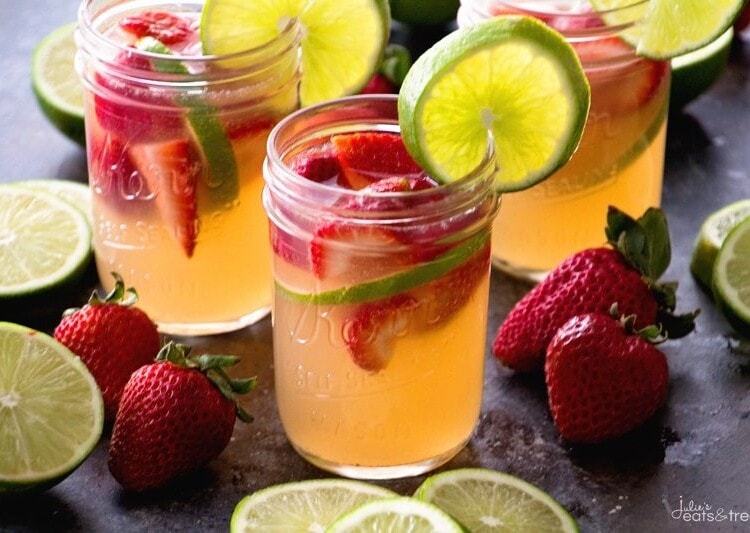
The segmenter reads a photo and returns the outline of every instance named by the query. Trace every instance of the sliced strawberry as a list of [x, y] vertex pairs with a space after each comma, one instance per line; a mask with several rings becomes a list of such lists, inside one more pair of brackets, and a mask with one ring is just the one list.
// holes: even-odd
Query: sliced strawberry
[[387, 77], [380, 73], [375, 73], [370, 79], [365, 87], [359, 92], [362, 94], [393, 94], [398, 92], [396, 87]]
[[320, 183], [326, 182], [338, 179], [341, 170], [336, 153], [331, 147], [325, 148], [318, 148], [306, 151], [302, 153], [293, 160], [291, 167], [293, 171], [309, 180]]
[[176, 140], [161, 143], [141, 144], [131, 146], [130, 153], [135, 165], [153, 193], [157, 209], [164, 223], [171, 231], [178, 242], [182, 247], [187, 257], [191, 257], [194, 251], [198, 229], [196, 191], [198, 173], [202, 167], [199, 156], [194, 146], [188, 140]]
[[288, 233], [278, 228], [274, 223], [269, 224], [269, 234], [272, 249], [276, 255], [286, 262], [301, 268], [310, 269], [310, 263], [307, 244], [302, 242], [300, 238], [294, 237]]
[[372, 183], [385, 177], [397, 175], [406, 176], [416, 176], [422, 174], [422, 170], [406, 150], [400, 135], [383, 132], [367, 132], [336, 135], [331, 139], [339, 159], [340, 165], [342, 169], [340, 185], [356, 190], [362, 189]]
[[385, 368], [392, 356], [394, 342], [398, 336], [403, 336], [408, 330], [412, 315], [417, 306], [417, 300], [405, 294], [399, 294], [388, 298], [359, 305], [351, 317], [344, 325], [342, 329], [344, 340], [354, 363], [362, 369], [374, 372]]
[[193, 36], [197, 32], [190, 20], [171, 13], [159, 11], [144, 11], [134, 15], [126, 17], [120, 20], [119, 25], [125, 31], [139, 38], [148, 36], [156, 39], [166, 45], [170, 45], [180, 43]]
[[[630, 113], [649, 103], [664, 82], [669, 66], [668, 61], [655, 61], [643, 58], [626, 61], [620, 66], [612, 66], [611, 58], [633, 58], [633, 49], [618, 37], [599, 40], [584, 40], [573, 44], [583, 63], [587, 66], [587, 73], [592, 85], [596, 90], [592, 92], [592, 113]], [[606, 69], [596, 68], [596, 63], [608, 64]]]

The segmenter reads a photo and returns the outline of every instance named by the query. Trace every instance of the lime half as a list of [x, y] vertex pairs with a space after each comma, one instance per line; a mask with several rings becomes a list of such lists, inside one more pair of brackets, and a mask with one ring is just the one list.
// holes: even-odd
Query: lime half
[[731, 230], [724, 241], [717, 255], [713, 273], [713, 285], [714, 295], [718, 304], [728, 321], [738, 332], [744, 336], [750, 337], [750, 216]]
[[103, 426], [103, 400], [95, 381], [83, 363], [63, 345], [43, 333], [15, 324], [0, 322], [0, 345], [2, 349], [0, 360], [0, 464], [0, 493], [34, 488], [39, 489], [47, 488], [62, 480], [87, 458], [101, 437]]
[[90, 224], [93, 224], [92, 205], [92, 198], [90, 188], [85, 184], [68, 180], [60, 179], [30, 179], [14, 182], [14, 184], [24, 187], [47, 192], [69, 202], [83, 212], [86, 216]]
[[639, 23], [622, 32], [623, 37], [636, 48], [637, 54], [656, 59], [669, 59], [698, 49], [715, 40], [731, 26], [743, 5], [745, 0], [621, 0], [591, 0], [592, 5], [609, 25], [627, 27], [631, 20], [639, 20]]
[[578, 532], [578, 527], [575, 521], [562, 506], [546, 493], [535, 486], [511, 475], [489, 469], [475, 468], [466, 468], [447, 471], [428, 477], [417, 490], [414, 497], [429, 502], [441, 508], [464, 526], [466, 530], [476, 533], [502, 530], [509, 531]]
[[691, 52], [676, 57], [671, 60], [672, 70], [672, 80], [670, 96], [670, 108], [679, 109], [703, 93], [715, 83], [724, 71], [729, 59], [734, 31], [731, 27], [718, 38], [707, 45]]
[[276, 1], [207, 0], [203, 10], [200, 29], [204, 52], [208, 54], [228, 54], [255, 48], [271, 41], [280, 33], [290, 19], [297, 18], [302, 26], [301, 58], [302, 76], [300, 87], [301, 104], [306, 105], [359, 92], [377, 70], [390, 35], [390, 12], [387, 0], [297, 0]]
[[708, 216], [703, 223], [693, 246], [690, 267], [692, 275], [705, 287], [709, 289], [712, 285], [712, 275], [717, 254], [729, 232], [744, 219], [750, 216], [750, 198], [731, 203]]
[[91, 230], [85, 214], [66, 201], [50, 193], [9, 184], [0, 185], [0, 274], [0, 300], [33, 294], [75, 280], [85, 271], [91, 256]]
[[83, 105], [83, 87], [74, 67], [76, 48], [74, 40], [75, 23], [69, 23], [51, 32], [40, 41], [33, 52], [31, 74], [34, 93], [44, 114], [58, 130], [82, 146], [85, 144]]
[[377, 500], [363, 504], [338, 519], [326, 529], [327, 533], [387, 532], [420, 533], [459, 533], [463, 531], [460, 525], [446, 513], [434, 505], [411, 498], [405, 497]]
[[250, 532], [321, 531], [343, 513], [357, 506], [369, 501], [382, 498], [393, 498], [398, 494], [379, 486], [358, 481], [339, 479], [320, 479], [285, 483], [262, 489], [242, 499], [235, 508], [231, 520], [231, 533]]
[[590, 90], [579, 60], [574, 51], [558, 33], [533, 18], [512, 16], [494, 18], [480, 24], [460, 29], [443, 38], [417, 60], [408, 73], [400, 91], [398, 103], [400, 125], [404, 142], [410, 153], [434, 179], [446, 183], [462, 178], [477, 168], [486, 156], [490, 139], [494, 140], [498, 169], [496, 181], [498, 190], [506, 192], [525, 189], [544, 179], [568, 161], [579, 143], [589, 108]]

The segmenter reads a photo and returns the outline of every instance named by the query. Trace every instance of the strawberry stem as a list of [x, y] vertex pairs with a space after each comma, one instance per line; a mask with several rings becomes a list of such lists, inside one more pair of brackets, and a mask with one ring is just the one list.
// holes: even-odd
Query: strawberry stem
[[[132, 306], [137, 302], [138, 297], [136, 290], [132, 287], [126, 288], [122, 278], [117, 272], [110, 272], [115, 279], [115, 283], [112, 290], [103, 298], [99, 296], [98, 292], [94, 289], [86, 304], [93, 306], [108, 304], [116, 304], [124, 306]], [[79, 308], [70, 308], [63, 311], [63, 316], [68, 316], [79, 310]]]

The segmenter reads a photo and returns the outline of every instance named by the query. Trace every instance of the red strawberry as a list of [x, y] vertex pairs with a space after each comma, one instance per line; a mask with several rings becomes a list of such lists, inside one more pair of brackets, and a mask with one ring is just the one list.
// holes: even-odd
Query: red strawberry
[[95, 379], [102, 393], [106, 420], [113, 420], [124, 388], [131, 374], [137, 369], [152, 362], [160, 347], [160, 339], [156, 326], [144, 312], [133, 305], [138, 297], [132, 288], [126, 290], [120, 275], [113, 274], [116, 281], [113, 290], [103, 300], [94, 292], [86, 305], [81, 308], [67, 310], [54, 331], [54, 337], [81, 358]]
[[[656, 61], [643, 58], [638, 61], [627, 61], [623, 65], [604, 69], [589, 68], [587, 74], [591, 82], [597, 89], [592, 96], [592, 110], [596, 113], [610, 112], [619, 114], [632, 112], [649, 103], [662, 84], [666, 82], [669, 63], [664, 61]], [[584, 64], [595, 65], [597, 61], [608, 62], [612, 58], [622, 57], [629, 58], [633, 57], [633, 49], [618, 37], [613, 37], [601, 40], [582, 40], [574, 43], [574, 47]]]
[[191, 21], [172, 13], [157, 11], [144, 11], [131, 16], [125, 17], [120, 20], [119, 25], [122, 29], [138, 38], [140, 38], [148, 36], [158, 40], [165, 45], [169, 45], [179, 43], [196, 34], [196, 29], [192, 27]]
[[397, 337], [403, 335], [407, 332], [411, 317], [418, 304], [417, 300], [403, 293], [390, 297], [358, 305], [355, 311], [342, 328], [343, 337], [353, 361], [362, 369], [374, 372], [385, 368], [392, 356], [393, 344]]
[[672, 284], [659, 285], [656, 281], [667, 268], [670, 258], [670, 246], [667, 226], [662, 211], [651, 208], [637, 221], [611, 206], [608, 216], [607, 238], [615, 248], [603, 248], [588, 249], [575, 254], [564, 261], [515, 305], [498, 329], [493, 344], [493, 353], [503, 364], [517, 371], [525, 372], [543, 369], [546, 347], [558, 328], [573, 316], [595, 312], [606, 313], [615, 302], [624, 315], [636, 315], [639, 328], [660, 322], [672, 338], [682, 336], [693, 330], [695, 313], [673, 317], [676, 285]]
[[291, 169], [295, 172], [309, 180], [320, 183], [326, 182], [337, 179], [340, 175], [341, 171], [337, 156], [334, 150], [330, 148], [319, 148], [306, 151], [301, 154], [294, 159], [291, 164]]
[[386, 48], [377, 72], [371, 78], [368, 83], [360, 92], [362, 94], [383, 94], [398, 93], [404, 79], [412, 63], [410, 51], [402, 45], [391, 43]]
[[375, 73], [370, 79], [365, 87], [360, 92], [360, 94], [394, 94], [398, 92], [397, 87], [384, 75], [380, 73]]
[[422, 174], [422, 170], [407, 151], [399, 134], [380, 132], [366, 132], [362, 133], [342, 134], [333, 136], [331, 140], [336, 151], [342, 171], [339, 184], [356, 190], [361, 189], [387, 176], [416, 176]]
[[159, 353], [156, 361], [134, 372], [125, 386], [112, 434], [108, 457], [109, 470], [115, 478], [127, 491], [142, 491], [161, 487], [177, 477], [199, 468], [222, 452], [231, 438], [236, 416], [245, 422], [252, 419], [238, 404], [235, 395], [249, 392], [255, 385], [255, 379], [233, 380], [228, 378], [225, 368], [236, 363], [239, 358], [230, 356], [189, 356], [189, 347], [169, 342]]
[[[88, 137], [89, 150], [90, 180], [94, 194], [105, 200], [108, 206], [121, 211], [132, 210], [145, 204], [145, 202], [135, 202], [135, 200], [150, 198], [150, 192], [146, 184], [137, 171], [128, 151], [127, 144], [111, 133], [96, 127], [97, 134], [91, 133]], [[93, 132], [96, 128], [88, 128]]]
[[606, 314], [591, 313], [572, 317], [554, 335], [548, 347], [545, 366], [549, 403], [555, 425], [563, 438], [574, 443], [596, 443], [621, 436], [648, 420], [663, 403], [666, 397], [668, 380], [668, 367], [665, 355], [646, 339], [633, 333], [633, 316], [621, 323]]
[[196, 192], [198, 174], [203, 167], [196, 149], [188, 140], [176, 140], [160, 143], [131, 145], [130, 154], [138, 170], [154, 195], [154, 202], [164, 223], [171, 231], [187, 257], [191, 257], [194, 251], [198, 230]]

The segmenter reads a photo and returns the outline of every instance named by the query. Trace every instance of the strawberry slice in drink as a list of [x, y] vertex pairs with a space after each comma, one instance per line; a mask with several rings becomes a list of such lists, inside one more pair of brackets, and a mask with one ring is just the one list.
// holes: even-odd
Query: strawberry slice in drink
[[197, 149], [188, 141], [183, 139], [158, 143], [131, 145], [130, 155], [138, 170], [154, 195], [154, 201], [162, 221], [180, 245], [187, 257], [192, 257], [195, 248], [198, 229], [196, 191], [198, 175], [202, 167]]
[[197, 26], [189, 19], [168, 12], [147, 10], [124, 18], [119, 21], [119, 27], [137, 38], [148, 37], [154, 38], [166, 45], [176, 45], [195, 38], [198, 32]]

